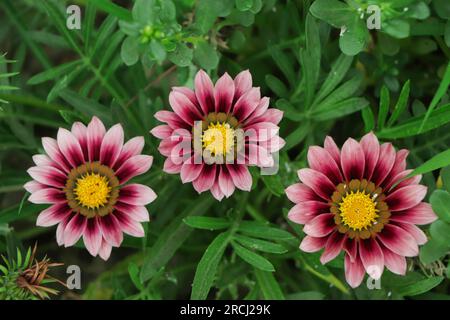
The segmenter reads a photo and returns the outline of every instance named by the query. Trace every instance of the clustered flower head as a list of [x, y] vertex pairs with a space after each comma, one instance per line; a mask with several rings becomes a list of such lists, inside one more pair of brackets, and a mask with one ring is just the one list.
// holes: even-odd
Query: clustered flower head
[[323, 148], [316, 146], [310, 147], [308, 154], [309, 168], [298, 170], [298, 175], [302, 183], [295, 184], [285, 189], [289, 199], [296, 204], [287, 215], [291, 221], [304, 225], [303, 230], [306, 234], [299, 248], [306, 252], [314, 252], [324, 249], [320, 261], [324, 264], [336, 258], [341, 251], [345, 251], [345, 274], [347, 282], [353, 287], [359, 286], [366, 272], [374, 279], [379, 279], [385, 267], [394, 273], [404, 275], [406, 271], [406, 257], [418, 256], [418, 247], [427, 241], [426, 235], [416, 225], [429, 224], [437, 218], [429, 204], [422, 202], [428, 189], [420, 184], [421, 176], [408, 177], [412, 170], [406, 170], [406, 158], [409, 152], [403, 149], [396, 152], [391, 142], [380, 144], [373, 133], [369, 133], [358, 142], [351, 138], [346, 141], [340, 151], [331, 137], [327, 137]]
[[152, 164], [152, 156], [141, 155], [144, 144], [144, 137], [135, 137], [124, 144], [124, 134], [121, 124], [116, 124], [107, 131], [100, 119], [94, 117], [87, 127], [78, 121], [73, 124], [71, 131], [60, 127], [56, 139], [46, 138], [41, 139], [46, 154], [32, 156], [36, 165], [27, 171], [33, 179], [24, 186], [31, 194], [29, 201], [40, 204], [52, 204], [39, 214], [36, 225], [46, 227], [57, 225], [56, 237], [59, 245], [72, 246], [82, 237], [85, 245], [90, 254], [94, 256], [98, 255], [105, 260], [109, 258], [112, 248], [121, 246], [124, 232], [134, 237], [144, 237], [144, 230], [140, 222], [149, 221], [149, 215], [145, 206], [157, 197], [150, 187], [140, 184], [126, 184], [130, 179], [148, 171]]
[[[427, 237], [416, 225], [432, 223], [436, 218], [429, 204], [422, 202], [428, 188], [419, 184], [421, 176], [408, 177], [412, 170], [406, 170], [407, 149], [396, 151], [391, 143], [380, 144], [373, 133], [368, 133], [359, 142], [349, 138], [340, 150], [330, 136], [325, 139], [324, 147], [310, 146], [307, 156], [309, 167], [297, 171], [301, 182], [286, 188], [287, 197], [296, 204], [287, 215], [293, 222], [304, 225], [305, 236], [299, 248], [306, 252], [314, 252], [324, 249], [320, 259], [324, 265], [344, 251], [346, 280], [353, 287], [359, 286], [366, 272], [373, 278], [379, 279], [385, 267], [397, 274], [406, 274], [406, 258], [418, 255], [418, 246], [427, 242]], [[56, 237], [59, 245], [72, 246], [82, 237], [89, 254], [108, 260], [113, 247], [121, 246], [124, 233], [137, 237], [144, 237], [142, 222], [150, 221], [146, 206], [157, 197], [149, 186], [127, 182], [131, 179], [148, 171], [152, 164], [152, 156], [141, 155], [144, 145], [144, 137], [135, 137], [124, 144], [124, 134], [121, 124], [116, 124], [108, 130], [98, 118], [93, 117], [87, 127], [78, 121], [73, 124], [71, 131], [60, 127], [56, 139], [43, 137], [42, 142], [46, 154], [32, 156], [36, 165], [27, 171], [33, 179], [24, 186], [30, 194], [29, 201], [40, 204], [51, 204], [37, 217], [37, 225], [45, 227], [57, 225]], [[250, 73], [244, 70], [233, 79], [226, 73], [214, 84], [204, 70], [196, 74], [194, 90], [184, 87], [174, 87], [169, 96], [171, 111], [159, 111], [154, 116], [163, 123], [151, 130], [151, 134], [160, 139], [159, 152], [166, 157], [163, 170], [167, 173], [180, 174], [182, 183], [191, 183], [198, 193], [209, 191], [219, 201], [232, 195], [236, 189], [250, 191], [253, 182], [248, 167], [270, 168], [274, 166], [276, 153], [284, 146], [284, 140], [278, 136], [278, 124], [284, 115], [279, 109], [269, 108], [269, 99], [261, 96], [259, 88], [253, 87]], [[22, 272], [17, 284], [31, 291], [41, 283], [42, 277], [35, 278], [33, 271], [45, 275], [50, 264], [45, 260]]]
[[37, 298], [42, 299], [48, 299], [52, 295], [57, 295], [59, 291], [47, 286], [51, 283], [57, 283], [65, 287], [65, 283], [49, 275], [49, 271], [55, 267], [61, 266], [64, 264], [51, 262], [49, 258], [45, 256], [41, 261], [36, 258], [37, 244], [33, 249], [29, 248], [26, 255], [22, 255], [19, 249], [17, 252], [17, 259], [10, 261], [2, 256], [4, 266], [0, 264], [0, 300], [32, 300]]
[[151, 133], [161, 140], [159, 150], [166, 158], [163, 170], [168, 173], [179, 174], [183, 183], [192, 183], [195, 190], [199, 193], [210, 191], [215, 198], [220, 201], [225, 197], [230, 197], [236, 188], [249, 192], [253, 181], [247, 166], [256, 166], [262, 168], [274, 166], [273, 154], [283, 147], [285, 141], [278, 136], [278, 124], [282, 118], [282, 111], [269, 107], [269, 98], [261, 97], [260, 89], [252, 86], [252, 79], [249, 71], [243, 71], [233, 79], [226, 73], [218, 79], [215, 85], [204, 71], [199, 71], [196, 76], [194, 90], [184, 87], [175, 87], [168, 97], [172, 111], [160, 111], [155, 114], [156, 119], [166, 124], [155, 127]]

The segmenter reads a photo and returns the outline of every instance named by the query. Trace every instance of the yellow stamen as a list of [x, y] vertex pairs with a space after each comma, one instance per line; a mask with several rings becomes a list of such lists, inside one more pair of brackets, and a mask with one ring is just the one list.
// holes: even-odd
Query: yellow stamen
[[106, 177], [96, 173], [88, 173], [79, 178], [76, 181], [76, 186], [74, 189], [74, 194], [76, 195], [76, 199], [81, 205], [90, 209], [97, 209], [107, 204], [110, 195], [111, 189], [108, 181]]
[[203, 147], [214, 155], [222, 155], [226, 154], [231, 151], [234, 146], [235, 131], [229, 124], [225, 122], [221, 123], [217, 122], [215, 123], [211, 123], [208, 125], [208, 129], [203, 132], [202, 139]]
[[356, 193], [352, 191], [352, 192], [344, 196], [340, 204], [339, 203], [340, 214], [343, 223], [349, 227], [355, 230], [361, 230], [370, 226], [374, 224], [379, 216], [378, 214], [379, 210], [376, 207], [376, 203], [372, 199], [369, 194], [365, 194], [364, 192], [357, 191]]

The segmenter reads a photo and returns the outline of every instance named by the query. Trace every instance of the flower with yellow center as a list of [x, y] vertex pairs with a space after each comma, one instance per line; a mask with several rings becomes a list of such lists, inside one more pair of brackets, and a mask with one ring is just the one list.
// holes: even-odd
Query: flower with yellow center
[[79, 204], [90, 209], [97, 209], [107, 204], [110, 196], [111, 188], [108, 181], [106, 177], [101, 175], [97, 173], [87, 173], [81, 177], [76, 180], [76, 186], [74, 189], [74, 193], [76, 196], [76, 200], [78, 200]]
[[210, 151], [212, 155], [224, 155], [230, 152], [233, 148], [235, 144], [235, 133], [233, 128], [228, 123], [224, 122], [223, 123], [219, 122], [215, 123], [211, 122], [203, 133], [202, 138], [203, 149]]
[[376, 203], [372, 199], [369, 194], [367, 194], [358, 190], [357, 192], [351, 192], [344, 197], [339, 205], [340, 213], [341, 218], [343, 223], [353, 230], [359, 230], [365, 229], [369, 227], [374, 223], [375, 223], [378, 217], [378, 209], [376, 209]]

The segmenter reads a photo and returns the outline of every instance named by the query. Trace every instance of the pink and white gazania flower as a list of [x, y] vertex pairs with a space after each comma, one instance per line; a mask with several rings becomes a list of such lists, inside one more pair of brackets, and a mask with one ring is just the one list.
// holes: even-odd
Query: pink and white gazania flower
[[315, 252], [324, 248], [320, 261], [324, 264], [332, 260], [344, 249], [345, 255], [345, 274], [347, 282], [354, 288], [360, 285], [366, 272], [374, 279], [380, 279], [385, 266], [393, 273], [404, 275], [406, 271], [406, 257], [417, 256], [419, 252], [418, 245], [424, 244], [428, 238], [416, 225], [428, 224], [437, 219], [429, 204], [422, 202], [428, 189], [419, 183], [421, 176], [406, 178], [413, 170], [406, 170], [407, 149], [396, 151], [391, 143], [380, 144], [372, 132], [363, 137], [359, 143], [349, 137], [340, 151], [331, 137], [327, 137], [323, 148], [316, 146], [309, 147], [308, 162], [310, 167], [297, 171], [301, 182], [286, 188], [288, 199], [297, 204], [289, 211], [288, 218], [295, 223], [304, 224], [303, 232], [307, 233], [300, 245], [300, 249], [306, 252]]
[[38, 204], [51, 204], [51, 206], [40, 213], [36, 225], [46, 227], [58, 224], [56, 233], [57, 243], [66, 247], [73, 246], [82, 236], [85, 246], [91, 255], [98, 256], [107, 261], [113, 247], [119, 247], [123, 239], [123, 232], [136, 237], [144, 237], [144, 230], [140, 222], [149, 221], [149, 215], [145, 206], [156, 198], [154, 191], [147, 186], [139, 184], [125, 184], [128, 180], [149, 170], [152, 164], [153, 157], [140, 154], [144, 146], [144, 137], [135, 137], [124, 144], [124, 134], [121, 124], [116, 124], [107, 131], [101, 121], [94, 116], [87, 127], [78, 121], [73, 124], [71, 131], [60, 127], [56, 139], [45, 137], [41, 140], [46, 154], [32, 156], [36, 165], [27, 171], [33, 179], [24, 186], [31, 195], [28, 201]]
[[192, 182], [194, 189], [199, 193], [209, 190], [219, 202], [224, 197], [230, 197], [236, 188], [246, 191], [251, 191], [252, 179], [247, 166], [256, 166], [263, 168], [274, 166], [274, 153], [279, 151], [285, 143], [278, 135], [278, 124], [282, 118], [282, 111], [269, 107], [269, 98], [260, 96], [260, 89], [252, 86], [252, 79], [249, 71], [243, 71], [233, 79], [226, 73], [214, 84], [204, 71], [199, 71], [195, 78], [195, 91], [185, 87], [174, 87], [169, 96], [169, 102], [173, 111], [160, 111], [155, 114], [156, 119], [166, 124], [155, 127], [151, 132], [156, 137], [162, 140], [159, 146], [160, 153], [167, 157], [164, 164], [164, 171], [168, 173], [179, 174], [183, 183]]

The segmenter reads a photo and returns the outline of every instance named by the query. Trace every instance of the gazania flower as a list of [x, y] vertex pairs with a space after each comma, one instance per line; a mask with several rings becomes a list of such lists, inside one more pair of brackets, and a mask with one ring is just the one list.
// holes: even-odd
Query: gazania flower
[[252, 87], [252, 79], [249, 71], [243, 71], [233, 80], [226, 72], [214, 85], [208, 75], [203, 71], [199, 71], [195, 78], [195, 91], [185, 87], [174, 87], [168, 98], [173, 111], [159, 111], [154, 115], [158, 120], [167, 123], [156, 127], [150, 133], [162, 140], [158, 150], [167, 158], [164, 165], [164, 172], [180, 175], [183, 183], [192, 182], [194, 189], [199, 193], [209, 190], [219, 202], [223, 197], [230, 197], [236, 188], [247, 191], [251, 188], [252, 178], [247, 167], [253, 165], [262, 168], [274, 166], [273, 153], [277, 152], [285, 143], [278, 135], [278, 124], [282, 118], [282, 111], [269, 107], [269, 98], [261, 97], [259, 88]]
[[402, 275], [406, 272], [406, 257], [412, 257], [419, 254], [418, 246], [428, 241], [426, 235], [416, 226], [433, 222], [436, 218], [429, 204], [422, 202], [428, 188], [419, 184], [421, 176], [406, 178], [413, 170], [406, 170], [407, 149], [396, 152], [391, 143], [380, 144], [372, 132], [363, 137], [359, 143], [353, 139], [348, 139], [340, 151], [331, 137], [326, 138], [324, 148], [316, 146], [310, 147], [307, 155], [310, 168], [298, 170], [298, 174], [302, 183], [294, 184], [286, 189], [287, 197], [296, 204], [288, 214], [289, 219], [304, 226], [305, 237], [301, 243], [300, 249], [306, 252], [315, 252], [325, 248], [320, 259], [323, 264], [333, 260], [343, 249], [345, 253], [345, 274], [347, 282], [353, 287], [359, 286], [366, 271], [373, 279], [379, 279], [385, 266], [394, 273]]
[[153, 157], [140, 154], [144, 145], [144, 137], [135, 137], [124, 144], [124, 133], [120, 124], [116, 124], [107, 131], [101, 121], [94, 117], [87, 127], [79, 122], [74, 123], [71, 132], [60, 127], [56, 140], [48, 137], [42, 139], [44, 149], [47, 154], [32, 156], [36, 165], [27, 171], [34, 180], [27, 183], [24, 187], [31, 195], [28, 201], [41, 204], [52, 204], [49, 208], [41, 212], [37, 219], [37, 225], [45, 227], [58, 225], [56, 234], [58, 245], [73, 246], [82, 236], [87, 250], [94, 256], [98, 255], [105, 260], [109, 258], [112, 247], [119, 247], [123, 238], [123, 232], [136, 237], [144, 237], [144, 231], [141, 223], [150, 219], [145, 205], [157, 198], [155, 192], [147, 186], [139, 184], [125, 184], [130, 179], [147, 171], [151, 166]]

